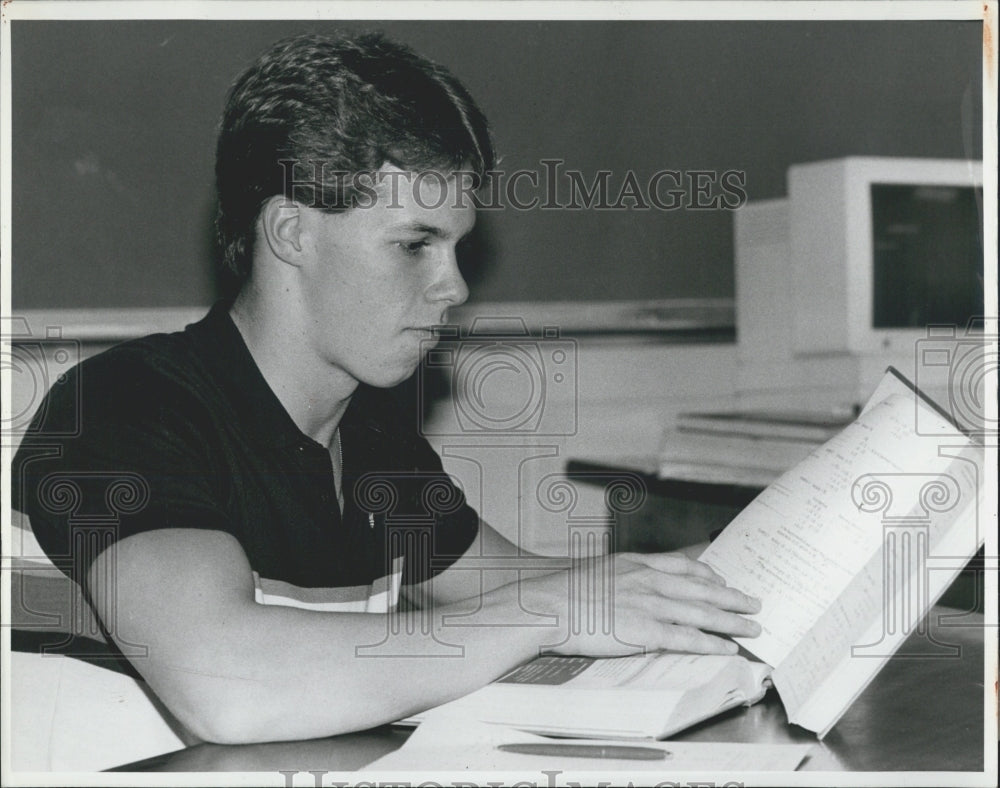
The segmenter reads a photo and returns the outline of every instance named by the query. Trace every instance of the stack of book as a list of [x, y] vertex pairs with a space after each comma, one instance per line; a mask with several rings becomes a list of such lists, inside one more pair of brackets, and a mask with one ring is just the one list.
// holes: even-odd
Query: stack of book
[[765, 487], [782, 473], [808, 457], [814, 450], [845, 428], [854, 418], [854, 413], [762, 410], [743, 410], [727, 412], [688, 412], [677, 415], [675, 427], [665, 433], [660, 457], [659, 474], [661, 478]]

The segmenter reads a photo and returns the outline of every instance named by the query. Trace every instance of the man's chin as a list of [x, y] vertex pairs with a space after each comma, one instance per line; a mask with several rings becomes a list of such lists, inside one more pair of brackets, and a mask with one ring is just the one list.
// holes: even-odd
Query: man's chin
[[440, 342], [441, 337], [436, 334], [428, 333], [428, 337], [415, 344], [408, 343], [399, 349], [392, 361], [387, 360], [380, 368], [372, 370], [366, 370], [364, 376], [358, 378], [360, 382], [376, 388], [391, 388], [401, 384], [413, 376], [429, 351]]
[[378, 373], [367, 376], [360, 381], [369, 386], [377, 388], [392, 388], [401, 384], [413, 376], [416, 371], [419, 360], [411, 365], [397, 367], [390, 370], [380, 370]]

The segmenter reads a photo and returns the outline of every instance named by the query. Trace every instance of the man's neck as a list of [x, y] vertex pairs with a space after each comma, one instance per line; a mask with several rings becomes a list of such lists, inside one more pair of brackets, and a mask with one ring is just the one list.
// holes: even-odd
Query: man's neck
[[322, 445], [331, 446], [336, 429], [358, 384], [348, 373], [316, 358], [301, 332], [287, 316], [296, 314], [297, 310], [271, 308], [255, 293], [252, 283], [248, 283], [234, 301], [230, 314], [262, 375], [289, 415], [302, 432]]

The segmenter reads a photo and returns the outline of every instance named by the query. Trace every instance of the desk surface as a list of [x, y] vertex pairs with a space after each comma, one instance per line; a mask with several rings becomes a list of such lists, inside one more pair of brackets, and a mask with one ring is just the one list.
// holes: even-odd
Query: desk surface
[[[928, 658], [919, 655], [922, 640], [915, 633], [821, 743], [809, 731], [789, 725], [777, 696], [771, 691], [763, 701], [751, 707], [733, 710], [673, 737], [681, 741], [722, 742], [818, 743], [800, 769], [831, 771], [978, 771], [984, 770], [983, 723], [984, 695], [984, 617], [938, 606], [929, 615], [930, 633], [938, 642], [959, 647], [956, 656]], [[236, 746], [202, 745], [121, 767], [113, 771], [307, 771], [354, 771], [403, 745], [408, 732], [385, 727], [364, 732], [317, 740]]]

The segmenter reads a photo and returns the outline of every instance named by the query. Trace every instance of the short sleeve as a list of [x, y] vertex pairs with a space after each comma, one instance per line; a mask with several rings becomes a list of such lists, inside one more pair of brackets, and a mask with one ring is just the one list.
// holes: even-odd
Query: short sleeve
[[480, 519], [476, 511], [468, 504], [464, 492], [444, 470], [439, 456], [424, 438], [418, 438], [421, 467], [428, 470], [420, 490], [422, 508], [433, 516], [434, 524], [429, 555], [409, 555], [404, 566], [403, 583], [409, 585], [421, 582], [444, 571], [458, 560], [470, 547], [479, 533]]
[[358, 462], [346, 484], [353, 505], [368, 522], [362, 529], [377, 528], [378, 560], [386, 568], [398, 558], [403, 557], [402, 583], [408, 585], [419, 583], [445, 570], [468, 550], [479, 532], [479, 516], [469, 505], [460, 486], [444, 471], [440, 457], [428, 442], [400, 418], [400, 408], [386, 391], [362, 387], [351, 404], [358, 409], [346, 416], [349, 442], [357, 451]]
[[35, 537], [52, 562], [81, 585], [93, 560], [114, 542], [138, 533], [163, 528], [197, 528], [230, 530], [219, 502], [219, 489], [207, 462], [210, 453], [190, 393], [140, 368], [125, 366], [113, 374], [85, 362], [70, 372], [66, 381], [50, 390], [19, 448], [12, 469], [13, 506], [28, 515]]

